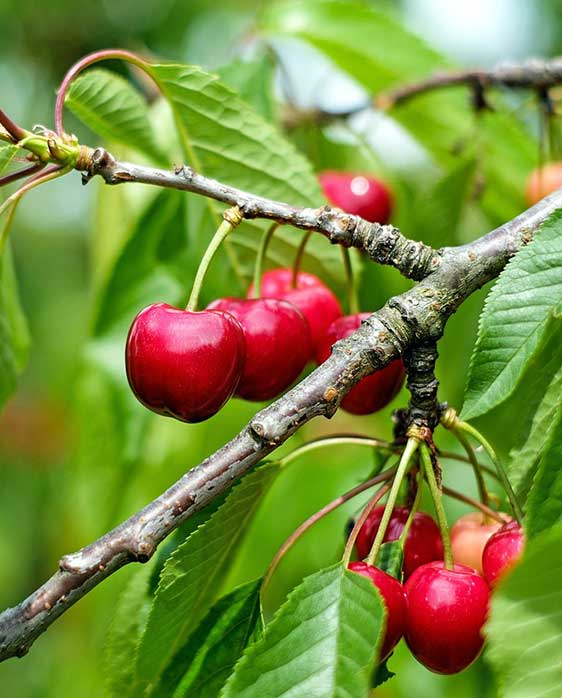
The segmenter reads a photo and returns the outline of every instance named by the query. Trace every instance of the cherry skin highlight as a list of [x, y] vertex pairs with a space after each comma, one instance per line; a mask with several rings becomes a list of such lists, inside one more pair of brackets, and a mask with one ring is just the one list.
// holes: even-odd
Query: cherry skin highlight
[[480, 654], [484, 640], [481, 632], [487, 616], [489, 600], [489, 589], [484, 579], [472, 568], [455, 564], [453, 570], [446, 569], [441, 561], [426, 564], [416, 569], [404, 586], [408, 606], [408, 619], [405, 637], [407, 645], [417, 660], [433, 672], [444, 674], [457, 673], [468, 667]]
[[459, 518], [451, 528], [450, 535], [454, 561], [473, 568], [482, 575], [482, 557], [484, 548], [489, 538], [502, 527], [502, 523], [488, 519], [482, 512], [471, 512]]
[[[435, 521], [429, 514], [422, 512], [416, 512], [405, 542], [403, 567], [404, 579], [408, 579], [415, 569], [422, 565], [435, 560], [441, 560], [443, 556], [443, 546], [439, 529]], [[384, 510], [384, 506], [379, 506], [372, 510], [358, 534], [356, 542], [357, 555], [362, 559], [368, 556], [380, 524]], [[385, 542], [399, 540], [409, 515], [409, 510], [405, 507], [398, 507], [393, 510], [383, 541]]]
[[246, 347], [246, 357], [236, 394], [247, 400], [260, 401], [272, 399], [289, 387], [297, 378], [308, 361], [311, 353], [310, 329], [302, 313], [293, 305], [287, 301], [274, 299], [249, 299], [223, 298], [210, 303], [208, 309], [225, 311], [238, 320], [243, 330]]
[[[308, 322], [310, 330], [313, 352], [315, 350], [331, 323], [342, 315], [342, 309], [336, 297], [328, 287], [315, 275], [306, 272], [298, 271], [297, 280], [296, 288], [292, 286], [293, 270], [288, 268], [279, 268], [265, 272], [261, 279], [261, 296], [265, 298], [278, 298], [290, 302], [300, 310]], [[248, 299], [253, 296], [253, 285], [248, 292]]]
[[523, 552], [525, 540], [522, 528], [515, 520], [503, 525], [497, 532], [492, 535], [486, 544], [482, 557], [482, 563], [484, 576], [491, 588], [495, 587], [501, 579], [505, 577], [518, 563]]
[[[371, 414], [385, 407], [399, 393], [404, 381], [405, 371], [402, 359], [397, 359], [384, 368], [365, 377], [356, 385], [349, 392], [342, 400], [341, 407], [352, 414], [359, 415]], [[370, 313], [360, 313], [339, 318], [331, 324], [319, 345], [316, 352], [316, 359], [319, 364], [326, 360], [330, 355], [332, 345], [337, 341], [345, 338], [358, 329], [364, 319], [369, 317]]]
[[163, 302], [148, 306], [138, 314], [131, 325], [126, 344], [126, 369], [130, 386], [139, 401], [154, 412], [188, 422], [199, 422], [215, 414], [233, 394], [238, 384], [244, 363], [246, 351], [243, 330], [235, 318], [221, 311], [192, 312], [175, 308]]
[[368, 221], [384, 224], [388, 223], [392, 212], [392, 196], [388, 187], [378, 179], [365, 175], [356, 173], [336, 171], [325, 171], [319, 175], [319, 180], [326, 198], [336, 207], [348, 213], [359, 216]]
[[549, 194], [562, 186], [562, 162], [551, 162], [532, 171], [527, 181], [525, 193], [526, 199], [529, 205], [533, 205]]
[[386, 629], [380, 652], [381, 661], [385, 659], [394, 648], [404, 634], [407, 622], [407, 605], [403, 587], [398, 580], [378, 568], [356, 560], [348, 565], [348, 569], [369, 579], [380, 592], [387, 610]]

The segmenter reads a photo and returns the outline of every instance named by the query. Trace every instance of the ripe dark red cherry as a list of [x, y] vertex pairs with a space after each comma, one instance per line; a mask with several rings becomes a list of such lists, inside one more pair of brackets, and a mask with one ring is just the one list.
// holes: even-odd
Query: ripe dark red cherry
[[[297, 275], [297, 286], [292, 288], [292, 269], [280, 268], [267, 271], [261, 277], [261, 297], [274, 298], [287, 300], [297, 307], [308, 321], [313, 349], [314, 351], [330, 325], [335, 319], [342, 315], [342, 309], [336, 297], [332, 292], [319, 278], [312, 274], [300, 271]], [[251, 286], [248, 293], [249, 299], [253, 294], [253, 286]]]
[[495, 533], [489, 539], [484, 549], [482, 557], [482, 564], [484, 576], [490, 587], [496, 586], [498, 582], [516, 566], [523, 552], [524, 546], [524, 534], [519, 524], [515, 520], [505, 524]]
[[126, 346], [126, 366], [129, 383], [134, 393], [141, 403], [155, 412], [187, 422], [199, 422], [215, 414], [233, 394], [240, 379], [246, 353], [243, 329], [235, 318], [221, 311], [192, 312], [178, 309], [164, 303], [158, 303], [149, 306], [138, 314], [131, 325]]
[[333, 205], [348, 213], [360, 216], [368, 221], [386, 224], [389, 220], [392, 210], [392, 196], [387, 186], [379, 180], [362, 174], [336, 171], [325, 171], [319, 175], [319, 180], [326, 197]]
[[503, 524], [489, 519], [481, 512], [471, 512], [459, 518], [452, 527], [450, 533], [454, 562], [472, 567], [482, 575], [482, 557], [484, 548], [488, 540]]
[[[360, 415], [370, 414], [384, 408], [398, 393], [403, 385], [405, 374], [404, 364], [401, 359], [397, 359], [384, 368], [362, 379], [344, 398], [341, 404], [342, 408], [353, 414]], [[319, 364], [326, 360], [330, 355], [332, 346], [335, 342], [348, 336], [358, 329], [362, 321], [368, 317], [370, 313], [360, 313], [339, 318], [331, 324], [319, 345], [316, 352], [316, 359]]]
[[527, 181], [525, 194], [527, 202], [531, 205], [533, 205], [549, 194], [562, 186], [562, 162], [551, 162], [532, 171]]
[[407, 605], [403, 587], [398, 580], [378, 568], [361, 561], [350, 562], [348, 569], [371, 580], [381, 593], [387, 610], [386, 629], [380, 652], [381, 662], [388, 656], [404, 634], [407, 622]]
[[451, 674], [461, 671], [470, 665], [479, 655], [484, 641], [481, 630], [486, 620], [489, 600], [489, 589], [483, 578], [472, 568], [455, 564], [453, 570], [445, 569], [443, 562], [432, 562], [417, 568], [407, 582], [404, 588], [408, 604], [408, 620], [405, 636], [408, 647], [419, 662], [436, 673]]
[[246, 358], [236, 394], [246, 399], [259, 401], [272, 399], [289, 387], [296, 379], [306, 364], [311, 354], [311, 344], [309, 327], [302, 313], [293, 305], [287, 301], [274, 299], [249, 299], [223, 298], [215, 301], [208, 306], [209, 309], [226, 311], [238, 320], [243, 329], [246, 346]]
[[[437, 524], [429, 514], [422, 512], [417, 512], [414, 517], [405, 542], [403, 568], [404, 578], [408, 579], [415, 569], [424, 564], [443, 558], [443, 548], [441, 536]], [[366, 558], [369, 553], [379, 527], [384, 510], [384, 505], [372, 510], [359, 533], [356, 542], [357, 553], [360, 558]], [[409, 515], [409, 510], [405, 507], [398, 507], [393, 510], [384, 538], [384, 542], [398, 540], [403, 530]]]

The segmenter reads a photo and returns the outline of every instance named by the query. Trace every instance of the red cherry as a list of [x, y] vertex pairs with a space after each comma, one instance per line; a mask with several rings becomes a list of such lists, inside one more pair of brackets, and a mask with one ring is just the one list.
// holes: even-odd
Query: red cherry
[[[342, 309], [336, 297], [332, 292], [318, 277], [306, 272], [298, 272], [296, 289], [292, 287], [292, 269], [284, 268], [269, 270], [262, 275], [261, 284], [261, 297], [283, 299], [289, 301], [301, 311], [309, 324], [313, 350], [315, 350], [331, 323], [342, 315]], [[249, 299], [253, 294], [253, 285], [248, 292]]]
[[484, 641], [481, 631], [486, 620], [489, 600], [489, 590], [483, 578], [472, 568], [455, 564], [453, 570], [446, 569], [443, 562], [432, 562], [417, 568], [404, 586], [408, 605], [408, 621], [405, 635], [407, 644], [416, 659], [435, 673], [449, 674], [456, 673], [468, 667], [479, 655]]
[[236, 394], [248, 400], [262, 401], [274, 398], [294, 382], [306, 364], [311, 354], [310, 333], [307, 322], [301, 312], [293, 305], [287, 301], [274, 299], [248, 299], [224, 298], [212, 302], [207, 308], [226, 311], [238, 320], [243, 329], [246, 345], [246, 358]]
[[525, 193], [526, 199], [529, 205], [533, 205], [549, 194], [562, 186], [562, 162], [552, 162], [533, 170], [529, 176], [527, 181]]
[[471, 512], [459, 518], [451, 528], [450, 534], [453, 556], [456, 563], [466, 565], [473, 568], [482, 574], [482, 556], [484, 548], [489, 538], [503, 525], [499, 522], [489, 520], [482, 512]]
[[245, 357], [245, 342], [242, 328], [236, 319], [226, 313], [218, 311], [191, 312], [175, 308], [165, 303], [158, 303], [149, 306], [138, 314], [131, 325], [126, 346], [126, 366], [129, 383], [134, 393], [141, 403], [155, 412], [189, 422], [199, 422], [215, 414], [233, 394], [240, 378]]
[[[362, 379], [344, 398], [341, 404], [342, 408], [353, 414], [360, 415], [370, 414], [384, 408], [398, 393], [403, 385], [405, 374], [404, 364], [401, 359], [397, 359], [384, 368]], [[319, 345], [316, 352], [316, 359], [319, 364], [326, 360], [330, 355], [332, 346], [335, 342], [348, 336], [358, 329], [362, 321], [368, 317], [370, 313], [360, 313], [339, 318], [331, 324]]]
[[520, 525], [515, 520], [505, 524], [495, 533], [489, 539], [484, 549], [482, 557], [482, 564], [484, 575], [490, 587], [495, 587], [502, 578], [516, 566], [523, 552], [524, 546], [524, 534]]
[[[404, 578], [407, 579], [417, 567], [426, 563], [437, 560], [443, 560], [443, 547], [440, 532], [436, 523], [429, 514], [422, 512], [417, 512], [414, 516], [404, 547], [404, 560], [403, 564]], [[358, 534], [356, 545], [358, 556], [363, 559], [368, 556], [380, 524], [384, 510], [384, 505], [372, 510]], [[398, 540], [404, 528], [409, 515], [408, 507], [398, 507], [393, 510], [384, 538], [384, 542]]]
[[348, 213], [360, 216], [368, 221], [384, 224], [388, 222], [392, 211], [392, 195], [387, 186], [379, 180], [362, 174], [336, 171], [327, 171], [319, 174], [319, 180], [326, 197], [333, 205]]
[[381, 662], [388, 656], [404, 634], [407, 622], [407, 605], [403, 587], [398, 580], [378, 568], [361, 561], [355, 561], [348, 564], [348, 569], [371, 580], [382, 596], [387, 610], [386, 629], [380, 653]]

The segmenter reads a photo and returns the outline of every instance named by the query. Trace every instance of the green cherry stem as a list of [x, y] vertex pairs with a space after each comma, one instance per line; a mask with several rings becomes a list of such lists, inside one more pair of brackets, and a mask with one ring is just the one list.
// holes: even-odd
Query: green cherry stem
[[366, 561], [369, 565], [374, 565], [384, 538], [396, 501], [403, 478], [409, 467], [413, 457], [418, 449], [420, 442], [417, 438], [410, 437], [407, 442], [399, 462], [394, 480], [392, 484], [381, 520], [372, 546]]
[[234, 207], [226, 210], [223, 214], [223, 220], [210, 242], [202, 258], [196, 273], [191, 293], [186, 308], [189, 311], [196, 311], [202, 286], [209, 266], [214, 256], [221, 244], [241, 221], [243, 217], [239, 207]]
[[315, 440], [305, 443], [280, 460], [282, 468], [306, 453], [317, 449], [339, 445], [356, 445], [367, 446], [385, 451], [391, 453], [395, 453], [397, 449], [394, 445], [388, 442], [374, 438], [346, 435], [336, 435]]
[[[284, 542], [272, 560], [265, 575], [262, 587], [262, 593], [267, 587], [276, 569], [283, 558], [289, 550], [301, 536], [319, 521], [333, 511], [351, 499], [368, 489], [382, 482], [385, 482], [394, 476], [395, 469], [390, 469], [357, 486], [330, 502], [302, 523]], [[383, 495], [389, 486], [385, 486], [378, 491], [375, 497], [378, 497], [377, 502]]]
[[442, 499], [442, 495], [437, 484], [429, 449], [424, 442], [420, 449], [422, 463], [431, 494], [443, 543], [444, 553], [444, 564], [447, 569], [454, 569], [453, 560], [449, 530]]
[[341, 251], [344, 267], [346, 282], [346, 288], [348, 300], [348, 309], [350, 314], [359, 314], [359, 304], [356, 286], [352, 267], [350, 250], [348, 248], [341, 246]]
[[303, 236], [299, 246], [296, 253], [292, 268], [291, 288], [295, 289], [298, 285], [298, 274], [300, 270], [306, 247], [314, 231], [307, 231]]
[[266, 229], [262, 236], [256, 257], [254, 270], [253, 283], [253, 298], [261, 298], [261, 280], [266, 253], [270, 242], [274, 234], [279, 227], [280, 224], [275, 222]]
[[489, 496], [481, 467], [477, 459], [476, 454], [469, 441], [459, 429], [453, 427], [451, 431], [463, 447], [472, 466], [477, 484], [480, 500], [485, 506], [489, 506]]
[[515, 517], [519, 524], [522, 524], [523, 513], [506, 473], [497, 455], [491, 445], [483, 435], [471, 425], [458, 419], [455, 424], [456, 428], [468, 434], [477, 440], [482, 446], [487, 453], [495, 467], [501, 483], [506, 493], [511, 505]]

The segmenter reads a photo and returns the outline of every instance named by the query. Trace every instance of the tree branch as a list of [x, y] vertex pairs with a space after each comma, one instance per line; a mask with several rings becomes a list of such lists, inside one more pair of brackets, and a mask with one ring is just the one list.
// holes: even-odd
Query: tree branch
[[562, 56], [550, 60], [536, 59], [529, 59], [520, 63], [503, 63], [489, 70], [477, 69], [450, 71], [440, 72], [426, 79], [407, 85], [377, 96], [374, 101], [375, 106], [384, 109], [392, 107], [421, 94], [438, 89], [460, 85], [464, 85], [482, 90], [488, 87], [505, 87], [517, 89], [533, 89], [542, 92], [562, 83]]
[[[58, 571], [41, 587], [19, 605], [0, 614], [0, 660], [25, 654], [33, 642], [63, 613], [98, 584], [124, 565], [134, 561], [145, 562], [151, 557], [160, 542], [189, 517], [201, 509], [310, 420], [318, 416], [331, 417], [346, 393], [362, 378], [419, 345], [434, 343], [440, 338], [448, 318], [470, 294], [498, 275], [513, 254], [530, 240], [540, 225], [562, 202], [562, 190], [551, 195], [529, 210], [475, 242], [456, 248], [445, 248], [438, 253], [399, 237], [396, 245], [417, 250], [404, 254], [409, 262], [399, 265], [412, 270], [424, 268], [423, 280], [405, 293], [392, 299], [376, 313], [372, 314], [354, 334], [336, 344], [329, 359], [289, 392], [258, 413], [235, 438], [192, 470], [142, 510], [90, 545], [61, 559]], [[88, 174], [100, 173], [109, 183], [140, 181], [193, 191], [241, 207], [245, 215], [271, 218], [321, 232], [337, 242], [353, 244], [363, 233], [376, 250], [387, 227], [366, 224], [359, 219], [330, 209], [299, 209], [248, 194], [205, 178], [186, 168], [171, 173], [117, 162], [105, 151], [97, 150]], [[434, 269], [430, 274], [426, 267], [429, 259]]]
[[550, 88], [562, 84], [562, 56], [551, 59], [529, 59], [520, 63], [503, 63], [488, 70], [477, 69], [442, 71], [421, 80], [404, 85], [372, 97], [356, 107], [343, 111], [335, 112], [318, 109], [301, 109], [291, 104], [287, 105], [283, 119], [283, 125], [290, 130], [305, 122], [324, 125], [340, 119], [346, 119], [370, 107], [386, 110], [403, 103], [417, 96], [435, 90], [462, 85], [469, 87], [473, 90], [475, 108], [482, 108], [488, 106], [485, 100], [485, 90], [492, 87], [505, 87], [513, 89], [535, 89], [540, 96], [546, 94]]
[[421, 242], [409, 240], [394, 226], [367, 222], [361, 218], [327, 206], [319, 208], [301, 208], [255, 195], [206, 177], [185, 165], [170, 171], [118, 161], [104, 149], [88, 149], [75, 168], [86, 171], [83, 180], [86, 184], [93, 176], [99, 175], [110, 185], [134, 182], [193, 192], [241, 209], [245, 218], [263, 218], [318, 232], [327, 237], [332, 243], [362, 249], [373, 260], [380, 264], [393, 266], [408, 278], [419, 280], [439, 266], [440, 254]]

